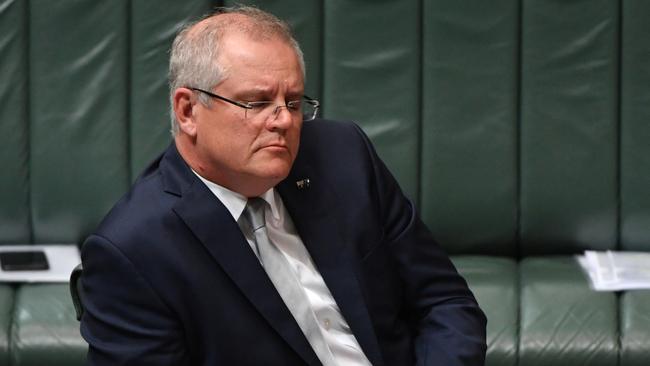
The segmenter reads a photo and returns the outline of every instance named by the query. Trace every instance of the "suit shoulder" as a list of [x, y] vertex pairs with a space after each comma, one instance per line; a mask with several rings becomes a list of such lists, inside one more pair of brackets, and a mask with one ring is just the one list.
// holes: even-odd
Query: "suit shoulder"
[[95, 233], [107, 238], [116, 244], [126, 242], [128, 242], [126, 236], [135, 234], [143, 231], [143, 229], [159, 226], [166, 212], [170, 211], [175, 197], [165, 193], [162, 186], [162, 180], [159, 172], [154, 172], [139, 178], [125, 195], [121, 197], [104, 218], [98, 227]]
[[369, 146], [371, 149], [371, 144], [368, 138], [360, 127], [352, 121], [341, 121], [317, 119], [304, 124], [301, 139], [301, 152], [306, 155], [323, 154], [332, 155], [336, 156], [342, 154], [349, 155], [353, 155], [357, 157], [367, 154]]
[[182, 189], [180, 186], [191, 185], [192, 181], [186, 182], [184, 178], [175, 177], [186, 173], [174, 146], [170, 145], [163, 153], [150, 164], [136, 180], [127, 193], [122, 196], [103, 219], [95, 233], [105, 237], [116, 243], [127, 241], [131, 237], [148, 229], [160, 229], [164, 220], [171, 214], [172, 208], [179, 196]]
[[[339, 136], [354, 135], [354, 132], [360, 130], [359, 126], [355, 123], [351, 121], [346, 121], [322, 119], [317, 119], [303, 123], [303, 138], [314, 138], [330, 136], [334, 135]], [[327, 136], [323, 136], [324, 133]]]

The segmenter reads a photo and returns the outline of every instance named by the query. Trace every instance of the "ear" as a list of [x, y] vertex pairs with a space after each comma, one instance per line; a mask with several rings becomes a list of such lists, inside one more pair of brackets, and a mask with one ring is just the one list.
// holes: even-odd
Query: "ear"
[[173, 106], [175, 117], [178, 123], [181, 133], [185, 133], [191, 137], [195, 137], [197, 129], [196, 122], [194, 116], [193, 110], [195, 103], [194, 93], [189, 88], [179, 88], [175, 90], [173, 97]]

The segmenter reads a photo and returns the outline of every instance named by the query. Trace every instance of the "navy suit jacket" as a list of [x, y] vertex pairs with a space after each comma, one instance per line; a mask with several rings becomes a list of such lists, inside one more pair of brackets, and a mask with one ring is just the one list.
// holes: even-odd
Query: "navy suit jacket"
[[[229, 212], [188, 167], [173, 144], [151, 164], [82, 246], [83, 271], [82, 284], [85, 312], [81, 321], [81, 332], [89, 344], [88, 365], [193, 365], [213, 366], [220, 365], [317, 365], [321, 364], [264, 271]], [[289, 177], [276, 187], [300, 235], [357, 340], [373, 365], [483, 365], [485, 356], [485, 318], [468, 287], [419, 218], [411, 202], [403, 194], [361, 130], [351, 123], [316, 120], [303, 125], [299, 153]], [[309, 178], [310, 186], [299, 188], [295, 182]]]

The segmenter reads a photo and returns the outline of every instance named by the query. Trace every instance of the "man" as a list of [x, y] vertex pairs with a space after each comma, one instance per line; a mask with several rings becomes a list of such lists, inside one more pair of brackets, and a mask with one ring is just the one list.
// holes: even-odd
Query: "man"
[[319, 103], [304, 96], [304, 65], [301, 52], [286, 25], [276, 18], [255, 8], [225, 9], [182, 30], [173, 43], [170, 66], [173, 144], [148, 168], [82, 247], [84, 311], [80, 330], [89, 344], [89, 365], [416, 365], [482, 365], [485, 357], [485, 318], [464, 281], [428, 232], [363, 133], [354, 124], [320, 120], [302, 122], [314, 118]]

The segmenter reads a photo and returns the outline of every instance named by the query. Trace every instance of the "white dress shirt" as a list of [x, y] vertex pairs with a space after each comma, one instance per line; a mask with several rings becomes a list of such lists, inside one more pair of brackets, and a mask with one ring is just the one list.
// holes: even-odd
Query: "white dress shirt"
[[[270, 239], [284, 255], [290, 264], [297, 279], [304, 290], [315, 318], [337, 365], [342, 366], [366, 366], [371, 364], [363, 352], [322, 277], [317, 269], [297, 232], [291, 219], [278, 193], [272, 188], [260, 196], [269, 204], [265, 210], [265, 217], [267, 232]], [[209, 189], [226, 207], [234, 219], [238, 223], [247, 203], [247, 198], [239, 194], [207, 180], [194, 172]], [[257, 255], [253, 235], [244, 231], [247, 240], [253, 252]]]

